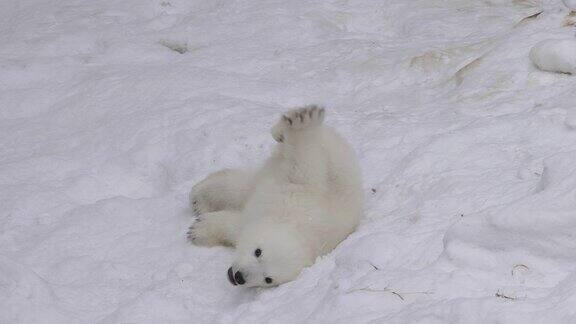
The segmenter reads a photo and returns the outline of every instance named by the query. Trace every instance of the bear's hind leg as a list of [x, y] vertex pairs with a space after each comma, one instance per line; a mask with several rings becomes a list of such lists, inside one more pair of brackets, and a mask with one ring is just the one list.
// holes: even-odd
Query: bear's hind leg
[[196, 184], [192, 189], [189, 195], [190, 204], [196, 215], [223, 210], [241, 210], [247, 198], [253, 179], [253, 175], [245, 171], [226, 169], [211, 174], [203, 180]]
[[195, 245], [206, 246], [216, 246], [218, 245], [231, 246], [235, 245], [237, 237], [240, 214], [234, 211], [219, 211], [207, 213], [199, 217], [199, 219], [190, 226], [187, 235], [188, 240]]

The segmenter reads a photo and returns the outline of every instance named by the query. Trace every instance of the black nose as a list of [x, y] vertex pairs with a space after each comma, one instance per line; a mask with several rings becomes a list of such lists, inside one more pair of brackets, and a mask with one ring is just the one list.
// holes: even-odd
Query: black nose
[[232, 268], [230, 267], [227, 272], [229, 281], [234, 285], [237, 285], [237, 283], [235, 282]]
[[243, 277], [242, 273], [239, 271], [237, 271], [234, 276], [235, 281], [236, 283], [241, 285], [245, 284], [245, 279]]

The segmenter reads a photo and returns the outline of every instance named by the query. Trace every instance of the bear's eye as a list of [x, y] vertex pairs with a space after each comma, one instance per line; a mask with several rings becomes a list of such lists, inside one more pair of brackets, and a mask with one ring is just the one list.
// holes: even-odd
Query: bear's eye
[[254, 253], [255, 257], [260, 257], [262, 253], [261, 249], [259, 248], [257, 249], [256, 249]]
[[267, 278], [266, 276], [265, 281], [267, 284], [271, 284], [273, 282], [272, 278], [268, 277]]

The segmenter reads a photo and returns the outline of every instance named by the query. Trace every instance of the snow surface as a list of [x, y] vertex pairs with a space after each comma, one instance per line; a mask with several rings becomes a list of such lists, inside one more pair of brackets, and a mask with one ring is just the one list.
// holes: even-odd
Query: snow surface
[[[566, 323], [576, 322], [576, 77], [537, 71], [528, 58], [530, 47], [544, 39], [574, 36], [571, 28], [561, 26], [567, 10], [560, 1], [449, 0], [209, 1], [175, 0], [22, 0], [0, 2], [0, 323], [314, 323]], [[310, 102], [328, 106], [327, 120], [349, 139], [359, 154], [365, 182], [366, 215], [359, 229], [330, 254], [321, 258], [295, 281], [273, 289], [251, 290], [230, 286], [224, 274], [233, 256], [228, 248], [197, 248], [187, 243], [184, 236], [192, 219], [187, 204], [188, 189], [210, 172], [227, 167], [257, 164], [265, 158], [274, 143], [268, 131], [283, 110]]]
[[571, 10], [573, 11], [576, 10], [576, 0], [562, 0], [565, 6]]
[[576, 38], [570, 38], [566, 39], [550, 39], [539, 42], [530, 50], [529, 56], [533, 63], [539, 68], [544, 71], [556, 72], [572, 74], [576, 74]]

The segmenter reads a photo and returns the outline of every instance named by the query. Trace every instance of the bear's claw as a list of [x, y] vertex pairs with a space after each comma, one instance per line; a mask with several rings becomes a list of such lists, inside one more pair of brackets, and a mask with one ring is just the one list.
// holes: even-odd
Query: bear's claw
[[292, 130], [296, 131], [314, 127], [321, 125], [324, 119], [325, 113], [325, 109], [316, 105], [310, 105], [302, 108], [292, 110], [283, 115], [278, 123], [272, 128], [271, 132], [273, 137], [278, 143], [285, 143], [285, 132]]
[[198, 218], [189, 228], [187, 234], [187, 238], [190, 243], [197, 245], [210, 246], [215, 244], [214, 240], [211, 235], [210, 229], [210, 225], [202, 221], [206, 220], [202, 217], [198, 217]]
[[283, 115], [281, 120], [288, 129], [299, 130], [315, 126], [319, 126], [323, 122], [325, 113], [325, 109], [321, 107], [314, 105], [310, 105], [302, 108], [291, 110], [287, 114]]

